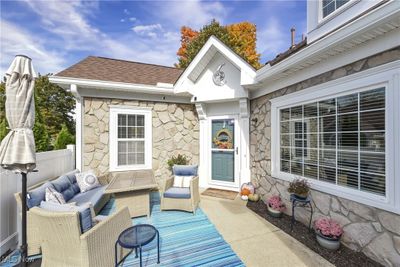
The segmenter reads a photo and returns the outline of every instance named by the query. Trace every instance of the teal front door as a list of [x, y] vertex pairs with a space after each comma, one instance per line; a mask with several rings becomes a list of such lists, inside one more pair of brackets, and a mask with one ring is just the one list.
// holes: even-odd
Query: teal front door
[[211, 177], [212, 181], [216, 182], [227, 183], [235, 183], [235, 119], [211, 119]]

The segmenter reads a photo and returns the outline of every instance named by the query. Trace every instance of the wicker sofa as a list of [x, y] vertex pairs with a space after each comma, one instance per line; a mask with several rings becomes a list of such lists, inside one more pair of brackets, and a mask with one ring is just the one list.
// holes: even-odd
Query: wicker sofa
[[[37, 184], [29, 188], [28, 189], [27, 205], [29, 209], [40, 205], [40, 203], [45, 197], [45, 188], [51, 186], [59, 192], [62, 193], [64, 197], [69, 203], [74, 202], [78, 205], [85, 202], [91, 202], [96, 214], [100, 211], [109, 200], [110, 196], [104, 193], [105, 188], [108, 183], [106, 177], [99, 177], [99, 180], [102, 186], [86, 192], [85, 193], [81, 193], [77, 184], [75, 174], [80, 171], [75, 170], [62, 175], [55, 179]], [[27, 210], [27, 231], [28, 253], [29, 256], [39, 254], [41, 253], [40, 245], [39, 226], [41, 226], [41, 222], [35, 217], [31, 216], [31, 211]], [[22, 203], [22, 195], [19, 191], [15, 196], [19, 210], [21, 211]]]
[[[42, 267], [50, 266], [67, 267], [71, 266], [78, 267], [105, 267], [114, 266], [114, 256], [115, 242], [121, 232], [132, 225], [128, 209], [127, 207], [119, 210], [97, 224], [85, 233], [81, 233], [81, 229], [79, 216], [79, 212], [51, 212], [34, 206], [30, 211], [30, 217], [41, 226], [38, 232], [40, 239], [42, 255]], [[128, 254], [129, 250], [119, 248], [118, 255], [118, 261]]]
[[173, 174], [181, 176], [190, 176], [194, 177], [190, 181], [190, 186], [187, 188], [183, 187], [173, 187], [174, 181], [174, 177], [167, 178], [162, 185], [160, 194], [161, 198], [160, 210], [181, 210], [191, 212], [194, 214], [200, 202], [199, 187], [199, 178], [197, 173], [198, 167], [197, 165], [174, 165], [173, 168]]

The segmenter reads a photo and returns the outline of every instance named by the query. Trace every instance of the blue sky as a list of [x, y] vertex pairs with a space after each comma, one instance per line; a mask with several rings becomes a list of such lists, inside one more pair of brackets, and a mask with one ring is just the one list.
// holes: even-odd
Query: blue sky
[[290, 46], [290, 28], [296, 25], [298, 42], [301, 38], [301, 34], [306, 32], [306, 1], [214, 1], [96, 1], [50, 1], [26, 0], [24, 1], [1, 1], [0, 50], [0, 73], [3, 74], [16, 54], [24, 54], [31, 57], [36, 70], [41, 73], [56, 73], [89, 55], [102, 56], [171, 66], [177, 62], [176, 52], [180, 45], [180, 27], [184, 25], [197, 29], [208, 23], [214, 18], [224, 25], [244, 21], [248, 21], [257, 24], [257, 48], [262, 57], [262, 63], [273, 58], [276, 54], [285, 50]]

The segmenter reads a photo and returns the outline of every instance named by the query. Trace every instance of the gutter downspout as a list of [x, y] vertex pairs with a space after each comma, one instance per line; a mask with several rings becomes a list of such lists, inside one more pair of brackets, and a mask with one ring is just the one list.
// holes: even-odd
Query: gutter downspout
[[70, 86], [70, 90], [71, 92], [74, 96], [76, 100], [76, 107], [75, 111], [76, 115], [76, 147], [75, 164], [75, 168], [81, 170], [79, 171], [83, 171], [82, 166], [83, 168], [82, 160], [83, 152], [82, 154], [83, 148], [83, 125], [84, 101], [83, 97], [79, 94], [77, 85], [75, 84], [71, 84]]

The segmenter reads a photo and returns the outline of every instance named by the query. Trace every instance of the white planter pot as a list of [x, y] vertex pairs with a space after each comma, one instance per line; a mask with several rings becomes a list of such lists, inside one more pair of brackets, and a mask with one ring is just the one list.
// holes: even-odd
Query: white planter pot
[[330, 250], [337, 250], [340, 246], [340, 239], [336, 239], [328, 238], [318, 233], [316, 233], [316, 237], [317, 241], [321, 246]]
[[277, 210], [275, 210], [270, 207], [269, 206], [268, 204], [267, 207], [269, 214], [273, 217], [274, 217], [278, 218], [282, 216], [282, 212]]

